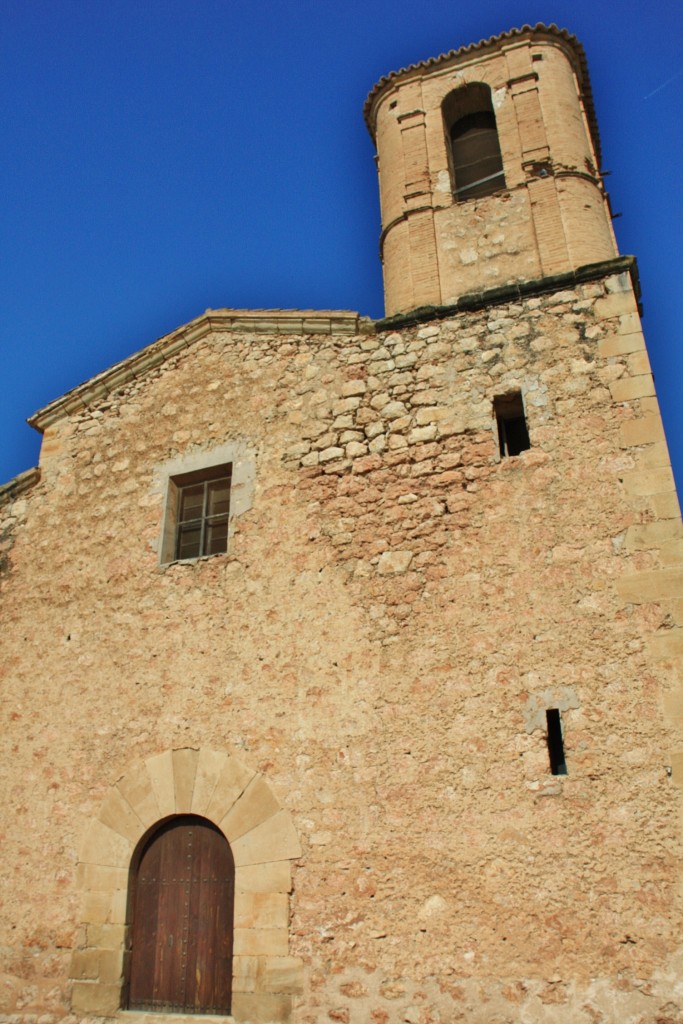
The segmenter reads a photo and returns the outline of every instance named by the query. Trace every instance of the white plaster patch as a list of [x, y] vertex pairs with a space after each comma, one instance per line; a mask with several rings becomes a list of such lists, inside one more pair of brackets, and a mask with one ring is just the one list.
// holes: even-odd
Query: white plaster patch
[[492, 91], [492, 104], [495, 112], [501, 107], [507, 96], [507, 90], [504, 86], [500, 88]]

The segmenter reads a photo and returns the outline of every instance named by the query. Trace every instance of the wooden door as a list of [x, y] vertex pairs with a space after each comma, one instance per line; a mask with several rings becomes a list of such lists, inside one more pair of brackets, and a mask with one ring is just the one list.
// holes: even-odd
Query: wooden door
[[148, 841], [142, 852], [132, 884], [134, 888], [131, 934], [131, 955], [128, 1005], [130, 1009], [171, 1012], [229, 1014], [231, 1001], [234, 882], [234, 863], [228, 842], [219, 830], [207, 820], [191, 816], [180, 816], [163, 825]]

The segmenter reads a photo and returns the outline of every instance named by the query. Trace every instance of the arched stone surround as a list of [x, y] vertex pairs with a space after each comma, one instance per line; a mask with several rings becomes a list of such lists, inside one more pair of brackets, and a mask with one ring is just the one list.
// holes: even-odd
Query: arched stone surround
[[[113, 1017], [120, 1015], [125, 965], [129, 865], [138, 842], [153, 826], [173, 815], [191, 813], [211, 820], [229, 840], [235, 862], [234, 970], [232, 1019], [238, 1022], [285, 1022], [290, 1018], [293, 995], [302, 989], [302, 962], [288, 955], [289, 893], [291, 889], [291, 861], [301, 856], [301, 848], [289, 812], [281, 806], [264, 777], [225, 752], [185, 748], [166, 751], [139, 763], [113, 786], [86, 832], [78, 863], [78, 879], [83, 895], [84, 945], [73, 952], [71, 971], [73, 981], [72, 1008], [75, 1013]], [[125, 1011], [127, 1021], [137, 1014]]]

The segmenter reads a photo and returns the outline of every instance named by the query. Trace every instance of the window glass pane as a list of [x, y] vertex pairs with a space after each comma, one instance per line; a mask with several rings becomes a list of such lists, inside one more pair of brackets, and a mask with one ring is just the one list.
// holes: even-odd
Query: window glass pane
[[172, 524], [175, 536], [172, 558], [181, 560], [197, 558], [207, 555], [227, 552], [230, 501], [231, 465], [225, 464], [172, 478], [175, 506], [177, 513]]
[[180, 498], [180, 506], [179, 521], [184, 522], [201, 518], [203, 510], [204, 496], [204, 484], [199, 484], [182, 488]]
[[227, 515], [229, 510], [229, 503], [230, 481], [225, 479], [209, 483], [208, 488], [208, 502], [207, 515], [211, 516], [220, 515]]
[[200, 556], [201, 524], [189, 524], [191, 525], [180, 526], [178, 532], [178, 540], [176, 556], [179, 559], [195, 558]]
[[205, 554], [209, 555], [213, 554], [222, 553], [227, 551], [228, 530], [228, 523], [226, 519], [216, 523], [207, 524], [205, 546]]

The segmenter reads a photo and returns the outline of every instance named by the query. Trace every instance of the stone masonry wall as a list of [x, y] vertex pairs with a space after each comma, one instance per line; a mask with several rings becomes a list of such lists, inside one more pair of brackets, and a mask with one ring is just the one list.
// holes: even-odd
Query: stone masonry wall
[[[305, 966], [292, 1017], [295, 1024], [425, 1024], [529, 1022], [667, 1024], [682, 1021], [679, 809], [683, 582], [680, 518], [630, 282], [626, 274], [437, 321], [351, 335], [217, 329], [47, 430], [39, 480], [26, 494], [27, 520], [16, 524], [0, 591], [3, 607], [4, 852], [1, 1001], [3, 1019], [22, 1024], [86, 1020], [71, 1011], [70, 965], [75, 952], [96, 946], [77, 876], [79, 850], [108, 793], [133, 765], [172, 749], [227, 751], [260, 775], [292, 818], [303, 851], [293, 867], [288, 953]], [[233, 520], [229, 554], [160, 567], [164, 464], [229, 443], [249, 449], [256, 467], [251, 507]], [[492, 398], [519, 389], [523, 393], [532, 447], [514, 459], [499, 458]], [[551, 776], [545, 739], [545, 708], [561, 708], [569, 775]], [[255, 999], [251, 1019], [264, 1023], [269, 1012]], [[116, 924], [105, 910], [100, 931]]]

